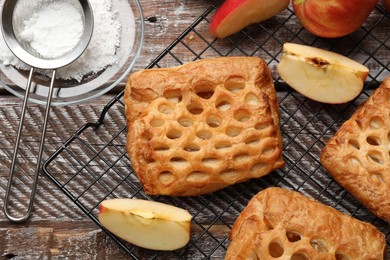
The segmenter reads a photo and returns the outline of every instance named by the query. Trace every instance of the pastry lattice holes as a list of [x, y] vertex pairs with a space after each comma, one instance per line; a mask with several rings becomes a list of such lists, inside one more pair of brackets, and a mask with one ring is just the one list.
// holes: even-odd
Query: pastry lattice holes
[[371, 119], [369, 124], [372, 129], [380, 129], [383, 125], [384, 124], [382, 119], [378, 117], [375, 117]]
[[290, 259], [293, 260], [310, 260], [310, 258], [304, 253], [297, 252], [299, 253], [294, 253], [291, 257]]
[[387, 174], [385, 165], [390, 161], [390, 131], [383, 133], [384, 129], [388, 128], [385, 122], [386, 120], [390, 120], [390, 114], [388, 119], [377, 116], [374, 116], [369, 119], [368, 126], [364, 129], [358, 122], [357, 124], [362, 132], [361, 138], [350, 138], [347, 143], [350, 153], [347, 158], [347, 162], [353, 166], [365, 168], [369, 179], [378, 186], [386, 185]]
[[168, 185], [172, 184], [175, 180], [176, 179], [174, 175], [170, 172], [168, 171], [164, 171], [160, 173], [158, 179], [159, 177], [159, 181], [164, 185]]
[[232, 105], [231, 104], [229, 101], [225, 100], [220, 100], [222, 101], [218, 102], [217, 106], [216, 104], [217, 109], [223, 112], [228, 111]]
[[203, 99], [210, 99], [214, 94], [214, 88], [212, 83], [205, 83], [198, 85], [195, 87], [195, 91], [196, 95]]
[[386, 168], [385, 164], [388, 164], [390, 160], [390, 131], [384, 132], [383, 130], [387, 128], [388, 130], [388, 123], [387, 123], [390, 119], [390, 114], [388, 118], [383, 118], [374, 116], [370, 119], [365, 142], [368, 148], [366, 157], [371, 169], [368, 173], [370, 178], [374, 183], [380, 187], [385, 187], [382, 185], [386, 185], [388, 177], [386, 172]]
[[284, 252], [284, 246], [282, 242], [278, 239], [274, 239], [274, 240], [270, 242], [269, 247], [269, 253], [272, 258], [278, 258], [282, 256], [283, 256]]
[[[154, 158], [145, 161], [154, 162], [147, 165], [148, 171], [154, 172], [155, 165], [163, 165], [156, 174], [156, 178], [163, 187], [173, 185], [181, 181], [185, 181], [196, 187], [210, 180], [229, 184], [252, 177], [262, 176], [259, 172], [266, 172], [267, 163], [276, 153], [275, 132], [273, 118], [269, 106], [267, 97], [252, 84], [248, 85], [242, 77], [233, 77], [220, 84], [207, 81], [195, 84], [192, 91], [177, 89], [165, 90], [162, 96], [152, 101], [143, 120], [145, 123], [143, 131], [154, 133], [146, 138], [147, 146], [152, 151], [143, 155]], [[226, 159], [230, 162], [225, 164]]]
[[348, 141], [349, 146], [354, 149], [358, 150], [360, 149], [360, 145], [358, 141], [354, 139], [352, 139]]
[[252, 106], [258, 106], [260, 103], [260, 101], [258, 97], [253, 93], [252, 92], [248, 93], [245, 97], [245, 103], [246, 103]]
[[346, 255], [342, 253], [338, 252], [336, 252], [335, 257], [336, 260], [350, 260], [350, 258]]
[[172, 90], [168, 90], [164, 91], [163, 95], [166, 99], [172, 103], [176, 104], [181, 102], [182, 101], [182, 97], [181, 92], [179, 89], [176, 89]]
[[380, 185], [384, 184], [385, 182], [383, 178], [381, 173], [375, 173], [377, 172], [373, 173], [370, 176], [371, 180], [376, 183]]
[[[285, 231], [286, 237], [281, 237], [280, 235], [276, 235], [268, 244], [261, 245], [267, 247], [268, 251], [268, 255], [266, 259], [276, 259], [284, 257], [283, 259], [298, 260], [306, 260], [315, 259], [320, 256], [329, 256], [327, 257], [333, 256], [337, 259], [342, 260], [349, 260], [348, 256], [338, 250], [332, 252], [329, 242], [321, 238], [310, 238], [295, 231], [287, 230]], [[274, 228], [269, 231], [270, 232], [276, 231]], [[287, 258], [288, 255], [291, 258]]]
[[381, 141], [380, 138], [379, 138], [375, 136], [368, 136], [366, 139], [366, 140], [368, 144], [373, 146], [377, 146], [381, 145]]
[[186, 128], [187, 127], [191, 127], [193, 125], [193, 121], [190, 119], [186, 117], [182, 117], [177, 120], [177, 121], [181, 126]]
[[301, 240], [301, 237], [299, 233], [292, 231], [287, 231], [286, 234], [288, 241], [293, 243], [297, 242]]
[[378, 164], [383, 165], [384, 161], [383, 160], [382, 154], [380, 152], [374, 151], [369, 151], [367, 155], [368, 160], [374, 163]]

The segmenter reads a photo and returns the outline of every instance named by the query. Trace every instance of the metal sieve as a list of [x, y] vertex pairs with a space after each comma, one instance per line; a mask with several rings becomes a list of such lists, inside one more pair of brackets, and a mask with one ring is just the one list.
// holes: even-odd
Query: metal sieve
[[[2, 7], [1, 17], [2, 25], [2, 32], [5, 42], [16, 57], [31, 67], [28, 78], [22, 106], [22, 110], [10, 169], [9, 178], [6, 190], [3, 209], [6, 217], [11, 221], [16, 222], [21, 222], [27, 220], [32, 211], [36, 188], [41, 165], [42, 154], [43, 150], [53, 91], [56, 74], [56, 69], [67, 65], [76, 60], [84, 51], [87, 47], [91, 38], [93, 30], [93, 15], [91, 6], [88, 0], [42, 0], [38, 1], [34, 0], [5, 0]], [[12, 185], [17, 157], [24, 121], [33, 76], [36, 68], [47, 70], [52, 70], [52, 74], [46, 104], [45, 116], [42, 129], [37, 161], [27, 209], [26, 213], [20, 217], [11, 216], [9, 209], [9, 197]], [[27, 14], [32, 10], [36, 11], [48, 4], [55, 1], [65, 1], [73, 5], [80, 13], [83, 20], [83, 32], [77, 44], [70, 50], [61, 56], [53, 58], [45, 58], [28, 43], [22, 41], [20, 35], [23, 24], [29, 17]]]

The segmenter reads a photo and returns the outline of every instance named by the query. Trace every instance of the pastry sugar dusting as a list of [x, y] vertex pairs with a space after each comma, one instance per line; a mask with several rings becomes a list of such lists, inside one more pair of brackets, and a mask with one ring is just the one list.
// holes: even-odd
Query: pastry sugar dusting
[[[40, 2], [51, 3], [40, 7], [41, 11], [31, 10], [26, 20], [22, 36], [23, 40], [31, 44], [31, 47], [41, 54], [44, 57], [48, 58], [59, 57], [76, 45], [81, 36], [78, 36], [78, 31], [83, 29], [80, 15], [76, 10], [71, 10], [70, 3], [66, 1], [61, 1], [41, 0]], [[118, 63], [118, 58], [116, 55], [117, 50], [120, 46], [121, 24], [116, 11], [113, 7], [112, 0], [89, 0], [91, 5], [94, 17], [94, 29], [92, 37], [88, 47], [82, 55], [74, 62], [64, 67], [57, 70], [57, 77], [66, 80], [74, 80], [81, 81], [84, 76], [98, 73], [109, 66]], [[3, 37], [0, 37], [0, 62], [6, 66], [12, 66], [18, 69], [29, 70], [28, 66], [14, 56], [5, 43]], [[73, 36], [64, 36], [67, 32], [72, 33]], [[58, 14], [62, 14], [62, 18], [58, 20]], [[60, 34], [62, 41], [56, 37]], [[46, 36], [52, 32], [51, 38]], [[71, 21], [64, 21], [65, 17]], [[46, 21], [55, 21], [50, 23]]]

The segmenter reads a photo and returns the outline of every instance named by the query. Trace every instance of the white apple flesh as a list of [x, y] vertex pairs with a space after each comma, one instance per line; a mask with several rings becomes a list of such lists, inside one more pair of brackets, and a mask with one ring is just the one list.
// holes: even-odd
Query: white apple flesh
[[190, 236], [190, 225], [192, 217], [186, 210], [162, 203], [144, 200], [130, 199], [112, 199], [101, 202], [98, 217], [101, 224], [112, 233], [121, 238], [139, 247], [155, 250], [175, 250], [183, 247], [189, 242]]
[[359, 95], [363, 88], [365, 80], [368, 74], [368, 68], [357, 62], [345, 56], [332, 52], [309, 46], [291, 43], [285, 43], [283, 47], [283, 52], [281, 60], [277, 68], [280, 77], [290, 86], [303, 95], [309, 98], [320, 102], [334, 104], [344, 103], [352, 100]]

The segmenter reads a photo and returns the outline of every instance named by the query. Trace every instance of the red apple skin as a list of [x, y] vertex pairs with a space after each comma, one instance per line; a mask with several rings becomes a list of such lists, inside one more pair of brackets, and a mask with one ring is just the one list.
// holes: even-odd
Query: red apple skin
[[286, 9], [290, 2], [290, 0], [226, 0], [219, 8], [212, 18], [209, 28], [210, 33], [214, 36], [220, 38], [224, 38], [239, 31], [249, 25], [255, 23], [263, 21], [272, 17]]
[[101, 213], [107, 210], [103, 205], [99, 205], [99, 213]]
[[218, 37], [217, 28], [218, 30], [218, 25], [229, 15], [240, 6], [246, 2], [248, 1], [246, 0], [225, 0], [224, 2], [218, 9], [212, 18], [209, 28], [211, 34], [214, 36]]
[[384, 5], [388, 12], [390, 12], [390, 0], [384, 0], [382, 1]]
[[305, 29], [314, 34], [321, 37], [330, 38], [342, 37], [355, 31], [364, 23], [378, 2], [378, 0], [292, 0], [294, 11], [299, 21]]

